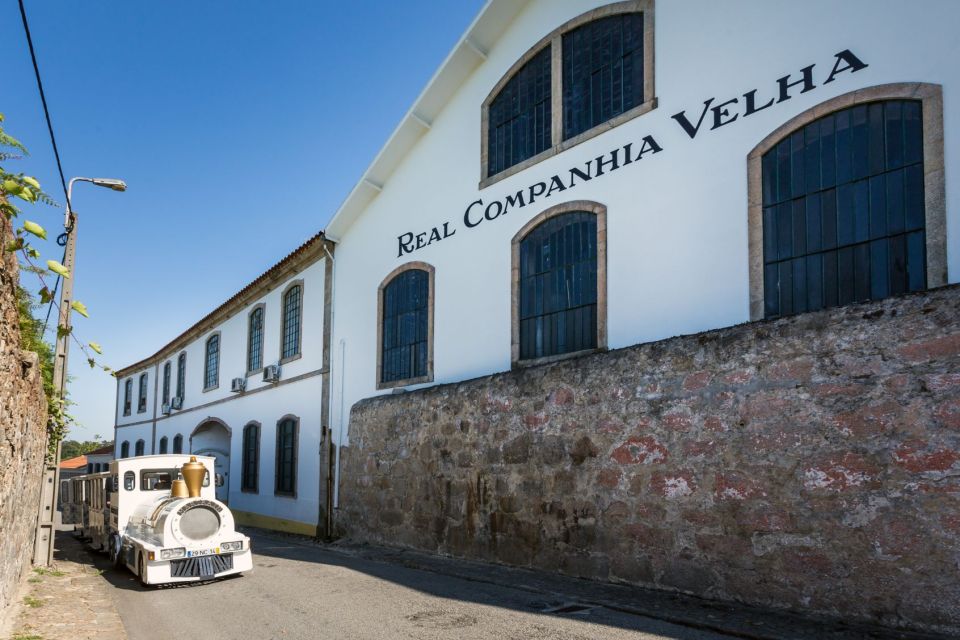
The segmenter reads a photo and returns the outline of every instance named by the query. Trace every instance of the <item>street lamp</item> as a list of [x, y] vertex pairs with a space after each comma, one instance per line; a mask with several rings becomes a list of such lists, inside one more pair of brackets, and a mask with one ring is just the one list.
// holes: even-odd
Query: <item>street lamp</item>
[[[77, 229], [77, 216], [72, 207], [72, 190], [75, 182], [87, 182], [121, 192], [126, 191], [126, 184], [123, 180], [111, 178], [97, 178], [75, 177], [69, 181], [64, 225], [66, 229], [67, 240], [64, 254], [63, 265], [71, 277], [63, 277], [59, 297], [58, 327], [54, 358], [53, 384], [55, 397], [62, 398], [65, 390], [67, 371], [67, 360], [69, 348], [69, 331], [61, 331], [60, 327], [69, 328], [73, 288]], [[45, 466], [42, 487], [35, 546], [34, 563], [47, 565], [51, 564], [53, 560], [55, 515], [58, 498], [60, 477], [59, 470], [62, 443], [58, 442], [53, 462]]]

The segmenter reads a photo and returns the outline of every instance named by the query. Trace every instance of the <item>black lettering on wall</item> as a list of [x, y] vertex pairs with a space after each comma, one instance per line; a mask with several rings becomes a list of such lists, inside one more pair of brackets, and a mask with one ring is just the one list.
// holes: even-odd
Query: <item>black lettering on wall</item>
[[695, 137], [714, 99], [713, 97], [704, 102], [704, 107], [695, 127], [688, 119], [685, 111], [672, 115], [671, 118], [675, 119], [682, 127], [692, 140]]
[[[853, 73], [861, 70], [870, 65], [863, 62], [849, 50], [844, 50], [834, 55], [836, 60], [832, 70], [828, 78], [823, 84], [829, 83], [833, 81], [838, 73], [849, 70]], [[847, 66], [840, 67], [841, 62], [845, 62]]]

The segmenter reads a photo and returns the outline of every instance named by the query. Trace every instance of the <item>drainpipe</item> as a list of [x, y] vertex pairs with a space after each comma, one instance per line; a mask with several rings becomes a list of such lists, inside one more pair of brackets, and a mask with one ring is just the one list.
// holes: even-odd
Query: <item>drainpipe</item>
[[[326, 392], [327, 410], [325, 436], [324, 440], [321, 444], [319, 455], [319, 469], [326, 469], [326, 473], [321, 478], [321, 489], [325, 488], [325, 512], [322, 523], [318, 520], [318, 538], [322, 529], [324, 538], [331, 539], [333, 532], [333, 493], [334, 485], [333, 480], [335, 460], [334, 445], [332, 435], [332, 406], [330, 395], [333, 380], [330, 351], [330, 339], [324, 339], [323, 344], [327, 361], [327, 379]], [[329, 336], [333, 336], [336, 288], [335, 284], [336, 262], [334, 255], [329, 251], [326, 238], [323, 243], [323, 249], [329, 261], [330, 277], [330, 318], [325, 318], [325, 322], [329, 321], [329, 327], [325, 326], [324, 331]]]

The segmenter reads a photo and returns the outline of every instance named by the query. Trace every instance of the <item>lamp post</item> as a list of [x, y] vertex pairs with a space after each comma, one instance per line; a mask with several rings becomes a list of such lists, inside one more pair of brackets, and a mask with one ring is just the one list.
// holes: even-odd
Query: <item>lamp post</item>
[[[39, 506], [38, 523], [35, 541], [34, 564], [50, 565], [53, 559], [55, 517], [59, 491], [59, 468], [62, 442], [58, 441], [55, 455], [51, 463], [45, 464], [41, 492], [41, 502]], [[65, 392], [70, 333], [58, 330], [62, 327], [69, 329], [74, 277], [64, 277], [60, 289], [57, 339], [55, 345], [53, 383], [55, 396], [62, 399]], [[75, 262], [77, 224], [78, 218], [71, 205], [74, 182], [87, 182], [121, 192], [126, 190], [126, 183], [120, 179], [74, 177], [69, 181], [64, 225], [67, 235], [63, 265], [72, 276], [74, 271]]]

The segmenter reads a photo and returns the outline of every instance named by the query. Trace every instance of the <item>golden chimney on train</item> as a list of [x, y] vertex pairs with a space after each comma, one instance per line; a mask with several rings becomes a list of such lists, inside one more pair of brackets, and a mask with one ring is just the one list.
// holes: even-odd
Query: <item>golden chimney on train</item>
[[206, 467], [198, 461], [196, 456], [191, 456], [190, 461], [184, 464], [181, 468], [181, 473], [186, 484], [187, 488], [188, 497], [193, 498], [200, 497], [201, 488], [203, 480], [206, 474]]

